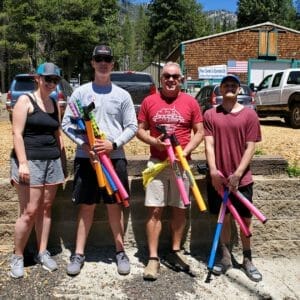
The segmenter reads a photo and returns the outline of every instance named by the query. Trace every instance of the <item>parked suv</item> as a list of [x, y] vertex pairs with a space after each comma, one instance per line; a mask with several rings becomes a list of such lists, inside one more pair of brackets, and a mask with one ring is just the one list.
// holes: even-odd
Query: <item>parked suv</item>
[[[210, 85], [202, 87], [195, 97], [199, 104], [203, 113], [208, 109], [209, 109], [218, 105], [221, 104], [223, 99], [220, 93], [220, 86], [221, 85], [218, 84], [214, 85]], [[255, 110], [256, 108], [255, 106], [254, 93], [248, 85], [242, 84], [241, 84], [240, 88], [240, 92], [237, 98], [239, 103], [240, 103], [245, 106], [249, 107]]]
[[121, 71], [113, 71], [111, 74], [111, 81], [122, 88], [128, 91], [132, 98], [135, 107], [136, 113], [138, 113], [141, 103], [145, 97], [151, 94], [156, 93], [157, 90], [153, 79], [151, 74], [143, 72]]
[[[17, 74], [11, 83], [10, 88], [7, 94], [6, 104], [6, 108], [9, 113], [10, 121], [12, 116], [12, 110], [19, 96], [25, 93], [33, 92], [35, 88], [34, 78], [34, 74]], [[56, 90], [52, 92], [50, 96], [57, 100], [60, 106], [62, 115], [64, 113], [68, 97], [72, 94], [73, 90], [69, 83], [63, 78], [57, 86]]]

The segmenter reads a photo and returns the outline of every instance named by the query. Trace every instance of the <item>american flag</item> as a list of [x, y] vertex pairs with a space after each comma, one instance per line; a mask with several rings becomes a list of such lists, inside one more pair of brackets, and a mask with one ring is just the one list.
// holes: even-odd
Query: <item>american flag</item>
[[229, 60], [227, 63], [227, 73], [247, 73], [248, 69], [248, 61], [241, 61]]

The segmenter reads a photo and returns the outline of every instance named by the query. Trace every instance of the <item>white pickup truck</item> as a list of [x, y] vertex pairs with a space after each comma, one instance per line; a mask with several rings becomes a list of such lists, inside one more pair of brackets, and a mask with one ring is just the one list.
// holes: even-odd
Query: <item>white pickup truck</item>
[[255, 94], [256, 108], [258, 116], [263, 117], [274, 116], [283, 117], [286, 123], [293, 128], [300, 128], [300, 68], [287, 69], [273, 73], [265, 77], [259, 85]]

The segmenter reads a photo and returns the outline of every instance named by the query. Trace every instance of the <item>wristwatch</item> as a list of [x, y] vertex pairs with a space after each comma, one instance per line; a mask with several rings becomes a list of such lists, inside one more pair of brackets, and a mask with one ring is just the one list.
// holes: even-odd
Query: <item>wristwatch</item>
[[118, 148], [117, 143], [115, 142], [112, 143], [113, 149], [113, 150], [117, 150]]

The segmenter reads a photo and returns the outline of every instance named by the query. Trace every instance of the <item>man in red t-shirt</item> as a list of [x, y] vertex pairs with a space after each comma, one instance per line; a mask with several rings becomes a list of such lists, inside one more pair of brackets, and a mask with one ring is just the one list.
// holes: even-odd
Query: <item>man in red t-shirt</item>
[[[157, 125], [164, 126], [169, 133], [174, 133], [176, 137], [183, 149], [183, 154], [189, 159], [191, 153], [200, 143], [203, 139], [204, 134], [202, 120], [203, 122], [201, 111], [198, 104], [194, 98], [181, 91], [181, 84], [182, 76], [180, 67], [177, 63], [169, 62], [163, 67], [161, 79], [162, 89], [159, 93], [146, 97], [142, 103], [138, 117], [139, 124], [137, 137], [144, 142], [150, 145], [150, 159], [148, 164], [153, 164], [163, 161], [168, 157], [162, 133], [157, 129]], [[149, 253], [149, 260], [143, 275], [144, 279], [149, 280], [153, 280], [157, 279], [160, 264], [159, 261], [158, 250], [159, 238], [162, 226], [161, 218], [164, 207], [168, 206], [172, 207], [171, 227], [172, 237], [172, 246], [171, 251], [167, 258], [171, 264], [178, 266], [184, 270], [188, 270], [189, 266], [183, 254], [180, 252], [182, 239], [186, 221], [186, 209], [182, 202], [171, 168], [167, 167], [154, 178], [147, 186], [146, 191], [145, 206], [148, 207], [148, 216], [146, 225]], [[188, 179], [185, 177], [185, 186], [188, 193]], [[190, 135], [193, 130], [193, 136]]]
[[[224, 186], [227, 186], [230, 192], [238, 190], [252, 202], [253, 187], [253, 181], [251, 172], [249, 166], [255, 151], [255, 143], [261, 141], [261, 134], [259, 122], [257, 115], [255, 111], [238, 103], [237, 98], [240, 88], [240, 82], [237, 76], [229, 75], [222, 79], [220, 89], [223, 99], [222, 104], [207, 111], [204, 115], [205, 145], [209, 174], [207, 182], [208, 202], [211, 214], [218, 214], [222, 200], [217, 191], [223, 190]], [[223, 224], [220, 240], [221, 258], [220, 263], [215, 265], [213, 269], [213, 273], [218, 274], [225, 273], [232, 265], [230, 249], [231, 232], [230, 215], [227, 211]], [[250, 238], [247, 238], [241, 230], [240, 234], [243, 250], [243, 267], [248, 277], [252, 280], [257, 282], [262, 280], [262, 276], [252, 262]], [[234, 197], [231, 192], [230, 199], [247, 226], [250, 227], [252, 215], [250, 211]], [[224, 176], [220, 175], [219, 170]]]

